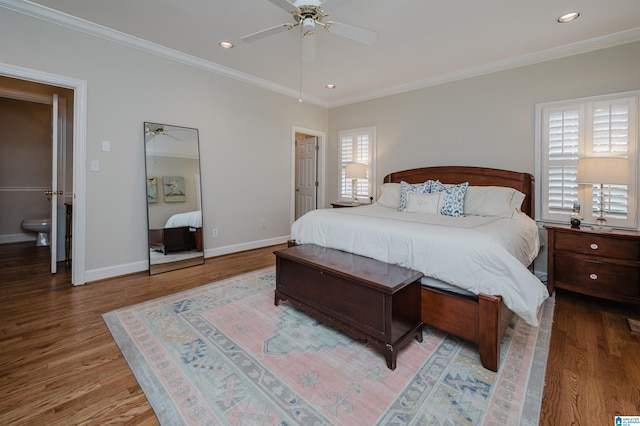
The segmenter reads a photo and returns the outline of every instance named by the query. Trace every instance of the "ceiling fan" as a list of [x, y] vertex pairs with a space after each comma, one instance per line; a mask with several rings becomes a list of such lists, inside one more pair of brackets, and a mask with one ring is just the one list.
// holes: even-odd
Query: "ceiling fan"
[[149, 126], [148, 125], [145, 129], [145, 135], [148, 136], [156, 136], [162, 134], [166, 134], [166, 129], [165, 131], [164, 126], [158, 125], [153, 125], [153, 127]]
[[170, 128], [166, 128], [164, 125], [149, 123], [150, 125], [145, 127], [145, 136], [148, 136], [150, 138], [146, 142], [154, 141], [156, 136], [162, 135], [174, 139], [178, 141], [182, 141], [183, 140], [169, 133], [180, 130], [181, 129]]
[[334, 21], [323, 21], [329, 14], [324, 11], [321, 7], [325, 0], [267, 0], [285, 10], [292, 15], [294, 19], [294, 23], [286, 23], [265, 29], [252, 34], [247, 35], [241, 38], [244, 42], [253, 42], [277, 33], [299, 27], [301, 28], [302, 36], [302, 43], [301, 47], [302, 55], [302, 60], [306, 62], [312, 61], [315, 57], [315, 29], [319, 27], [323, 28], [327, 31], [365, 44], [371, 44], [375, 42], [377, 38], [377, 33], [366, 29]]

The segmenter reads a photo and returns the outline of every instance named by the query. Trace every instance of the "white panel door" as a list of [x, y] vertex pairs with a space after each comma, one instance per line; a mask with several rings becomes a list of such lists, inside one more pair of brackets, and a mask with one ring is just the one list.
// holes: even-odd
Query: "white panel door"
[[52, 171], [50, 203], [50, 207], [51, 211], [50, 216], [50, 239], [51, 261], [51, 273], [54, 274], [57, 272], [57, 221], [58, 201], [63, 197], [59, 197], [58, 186], [58, 97], [55, 93], [53, 96], [52, 121]]
[[296, 141], [296, 194], [295, 219], [299, 218], [307, 212], [316, 209], [317, 199], [317, 137], [307, 137], [303, 140]]

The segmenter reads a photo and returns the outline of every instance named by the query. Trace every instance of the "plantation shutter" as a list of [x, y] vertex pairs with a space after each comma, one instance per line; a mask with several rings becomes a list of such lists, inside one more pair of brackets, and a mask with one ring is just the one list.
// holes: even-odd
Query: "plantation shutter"
[[608, 225], [635, 228], [637, 223], [637, 177], [637, 165], [638, 161], [637, 146], [638, 129], [637, 116], [638, 93], [631, 96], [618, 97], [614, 96], [591, 98], [587, 100], [537, 106], [537, 112], [541, 120], [540, 133], [536, 139], [540, 146], [541, 202], [540, 220], [568, 222], [576, 204], [580, 204], [582, 217], [586, 223], [594, 223], [600, 212], [600, 185], [579, 185], [576, 181], [578, 158], [603, 156], [628, 158], [630, 161], [631, 185], [607, 185], [604, 181], [604, 212]]
[[[630, 150], [629, 138], [630, 110], [628, 100], [624, 99], [617, 102], [603, 102], [595, 103], [591, 113], [593, 125], [592, 143], [591, 150], [593, 156], [610, 154], [614, 156], [627, 157]], [[607, 217], [626, 220], [629, 212], [628, 199], [628, 185], [604, 185], [604, 209]], [[598, 215], [600, 210], [599, 193], [599, 185], [593, 185], [590, 202], [594, 215]]]
[[574, 204], [578, 202], [578, 186], [576, 182], [577, 166], [577, 161], [579, 157], [579, 140], [580, 130], [579, 110], [573, 107], [549, 112], [547, 133], [548, 143], [548, 165], [547, 169], [548, 189], [547, 200], [549, 212], [553, 214], [562, 214], [571, 212]]
[[352, 180], [346, 178], [346, 167], [347, 163], [355, 162], [367, 165], [367, 179], [356, 179], [356, 190], [358, 199], [364, 202], [368, 202], [370, 196], [374, 196], [373, 191], [375, 183], [375, 165], [374, 161], [375, 139], [375, 127], [368, 127], [368, 128], [349, 130], [339, 132], [340, 168], [340, 172], [339, 179], [340, 183], [339, 194], [341, 200], [346, 201], [354, 201], [354, 195], [352, 192]]

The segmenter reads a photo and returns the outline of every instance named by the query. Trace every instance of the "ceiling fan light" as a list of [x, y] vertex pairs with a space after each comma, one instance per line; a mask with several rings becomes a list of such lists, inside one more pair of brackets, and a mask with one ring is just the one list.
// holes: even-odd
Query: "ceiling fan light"
[[302, 27], [304, 31], [309, 31], [315, 29], [315, 21], [314, 19], [310, 17], [307, 17], [302, 20]]
[[557, 19], [557, 22], [562, 23], [567, 23], [573, 21], [579, 17], [581, 13], [577, 12], [570, 12], [572, 13], [568, 13], [561, 16]]

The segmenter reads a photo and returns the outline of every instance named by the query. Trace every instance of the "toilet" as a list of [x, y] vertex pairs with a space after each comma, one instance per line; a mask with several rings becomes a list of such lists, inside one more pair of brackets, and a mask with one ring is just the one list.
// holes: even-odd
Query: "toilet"
[[49, 246], [50, 220], [48, 217], [43, 219], [26, 219], [22, 221], [21, 225], [23, 229], [29, 231], [37, 233], [36, 246]]

